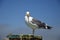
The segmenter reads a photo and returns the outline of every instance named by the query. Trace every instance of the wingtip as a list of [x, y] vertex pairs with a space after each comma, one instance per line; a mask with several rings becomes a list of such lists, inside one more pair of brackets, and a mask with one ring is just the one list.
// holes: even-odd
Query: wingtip
[[48, 28], [46, 29], [52, 29], [52, 27], [48, 26], [47, 25]]

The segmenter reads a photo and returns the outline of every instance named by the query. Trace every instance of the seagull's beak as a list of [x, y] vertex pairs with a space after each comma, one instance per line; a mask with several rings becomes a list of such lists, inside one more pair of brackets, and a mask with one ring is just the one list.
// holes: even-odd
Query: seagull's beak
[[27, 17], [31, 16], [29, 15], [31, 14], [26, 14]]

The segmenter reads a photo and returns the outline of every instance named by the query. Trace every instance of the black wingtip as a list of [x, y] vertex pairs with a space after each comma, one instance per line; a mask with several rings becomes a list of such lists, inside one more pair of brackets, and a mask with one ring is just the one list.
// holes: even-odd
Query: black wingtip
[[48, 26], [47, 25], [47, 29], [52, 29], [52, 27]]

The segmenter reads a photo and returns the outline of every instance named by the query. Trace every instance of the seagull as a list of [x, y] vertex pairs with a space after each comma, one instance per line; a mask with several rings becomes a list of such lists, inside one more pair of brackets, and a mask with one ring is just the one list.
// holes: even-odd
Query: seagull
[[53, 27], [48, 26], [46, 23], [42, 22], [41, 21], [36, 19], [31, 16], [29, 11], [27, 11], [25, 17], [25, 22], [33, 31], [32, 32], [34, 36], [35, 29], [42, 29], [40, 28], [45, 29], [51, 29]]

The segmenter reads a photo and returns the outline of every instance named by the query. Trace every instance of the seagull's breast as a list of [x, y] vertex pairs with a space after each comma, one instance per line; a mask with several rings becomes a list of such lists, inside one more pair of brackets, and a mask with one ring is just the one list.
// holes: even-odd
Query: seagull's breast
[[[25, 16], [25, 21], [28, 26], [31, 27], [32, 29], [36, 29], [37, 28], [37, 25], [32, 23], [32, 19], [33, 19], [33, 17], [29, 17], [29, 20], [28, 20], [28, 17], [27, 16]], [[29, 22], [28, 22], [29, 21]]]
[[29, 21], [31, 22], [33, 18], [34, 17], [29, 17]]

